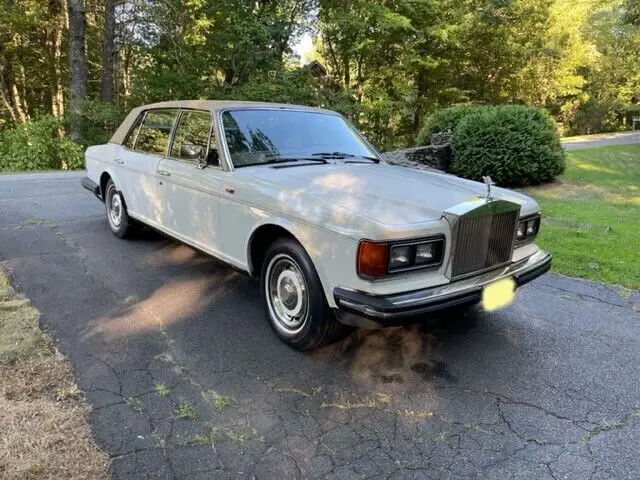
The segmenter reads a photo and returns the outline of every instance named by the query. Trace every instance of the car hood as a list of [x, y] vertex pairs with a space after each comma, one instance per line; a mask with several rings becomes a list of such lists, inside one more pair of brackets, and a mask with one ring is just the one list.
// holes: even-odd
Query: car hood
[[[290, 190], [293, 196], [304, 195], [341, 209], [345, 209], [359, 215], [365, 216], [381, 224], [391, 226], [406, 226], [440, 219], [444, 211], [458, 204], [486, 195], [486, 185], [435, 171], [413, 169], [385, 164], [337, 164], [293, 166], [287, 168], [251, 167], [249, 174], [280, 189]], [[492, 197], [520, 203], [522, 214], [535, 212], [538, 207], [535, 201], [523, 194], [492, 186]]]

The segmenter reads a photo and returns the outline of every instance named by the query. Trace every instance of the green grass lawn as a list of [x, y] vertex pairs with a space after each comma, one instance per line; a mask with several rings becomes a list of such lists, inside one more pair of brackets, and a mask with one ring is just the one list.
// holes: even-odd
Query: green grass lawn
[[564, 274], [623, 286], [634, 289], [640, 289], [640, 145], [621, 145], [569, 151], [566, 173], [552, 184], [527, 189], [525, 193], [531, 195], [541, 204], [543, 211], [543, 223], [538, 240], [540, 246], [554, 255], [552, 271]]

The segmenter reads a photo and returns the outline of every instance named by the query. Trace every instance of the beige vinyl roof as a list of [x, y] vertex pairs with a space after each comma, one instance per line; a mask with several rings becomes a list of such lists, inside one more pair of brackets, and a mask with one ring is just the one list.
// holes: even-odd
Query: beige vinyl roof
[[110, 140], [111, 143], [123, 144], [126, 136], [136, 119], [142, 111], [153, 109], [170, 108], [184, 108], [206, 110], [213, 112], [225, 109], [271, 108], [278, 108], [294, 110], [301, 110], [335, 114], [335, 112], [325, 109], [307, 106], [277, 103], [245, 101], [207, 100], [175, 100], [155, 103], [141, 106], [133, 109], [118, 128]]

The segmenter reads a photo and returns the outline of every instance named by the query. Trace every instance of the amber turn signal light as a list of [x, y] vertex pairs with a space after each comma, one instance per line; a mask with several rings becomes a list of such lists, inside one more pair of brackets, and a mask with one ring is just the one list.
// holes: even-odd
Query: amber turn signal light
[[376, 278], [386, 274], [388, 269], [389, 245], [385, 243], [378, 243], [367, 241], [361, 241], [358, 249], [357, 266], [358, 274], [363, 276]]

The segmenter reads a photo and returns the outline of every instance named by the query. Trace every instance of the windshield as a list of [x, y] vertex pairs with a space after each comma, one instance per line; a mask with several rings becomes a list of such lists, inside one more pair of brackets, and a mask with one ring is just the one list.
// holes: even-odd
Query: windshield
[[279, 159], [313, 159], [315, 155], [324, 155], [328, 152], [337, 152], [349, 157], [378, 157], [341, 116], [316, 112], [281, 109], [267, 109], [245, 110], [226, 110], [222, 115], [223, 127], [227, 145], [234, 167], [239, 167], [269, 163]]

